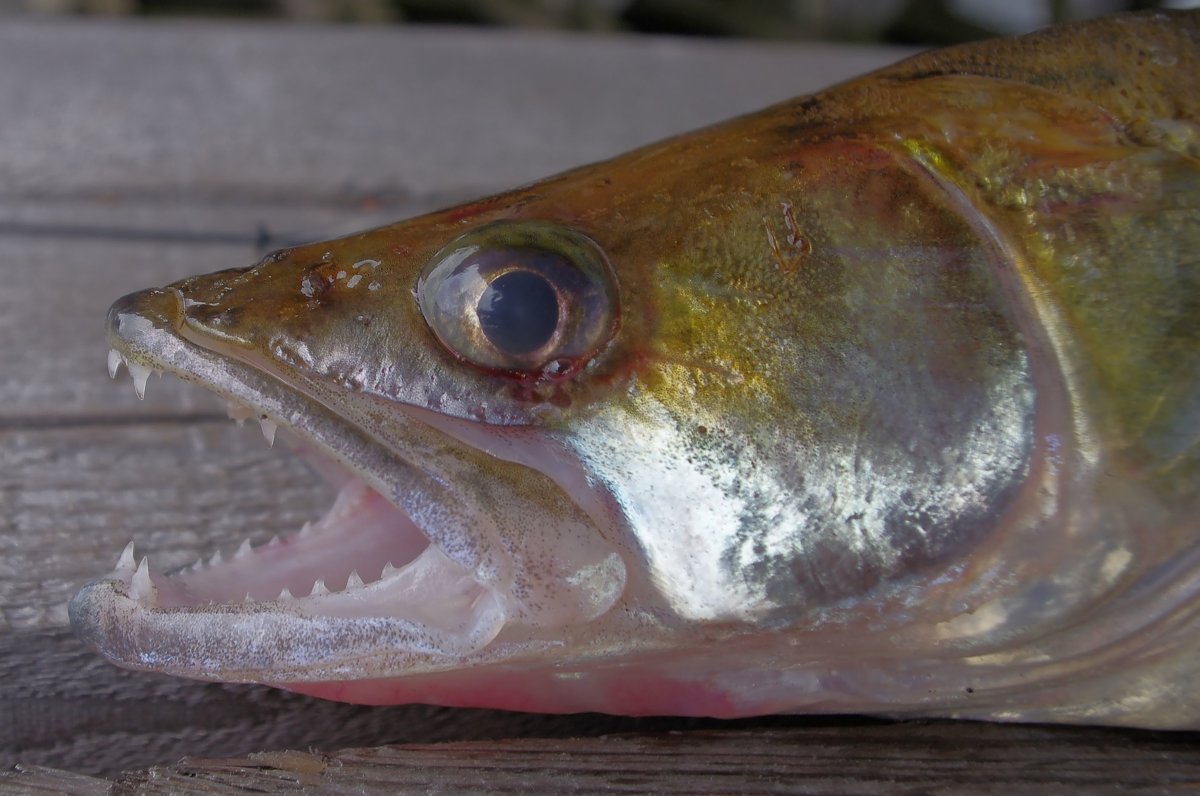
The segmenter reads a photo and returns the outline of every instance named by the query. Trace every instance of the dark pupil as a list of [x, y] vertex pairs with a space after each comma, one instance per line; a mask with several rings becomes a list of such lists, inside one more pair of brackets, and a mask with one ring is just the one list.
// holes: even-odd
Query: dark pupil
[[478, 318], [483, 332], [498, 349], [508, 354], [525, 354], [538, 350], [551, 338], [558, 324], [558, 301], [553, 288], [542, 276], [526, 271], [511, 271], [492, 280], [481, 296], [477, 306]]

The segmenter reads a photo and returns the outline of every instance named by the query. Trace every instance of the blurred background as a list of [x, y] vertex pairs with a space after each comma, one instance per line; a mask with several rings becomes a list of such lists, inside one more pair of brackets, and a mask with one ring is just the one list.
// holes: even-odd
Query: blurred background
[[0, 14], [66, 14], [259, 18], [373, 24], [455, 24], [677, 34], [694, 36], [846, 41], [933, 45], [957, 43], [995, 35], [1025, 33], [1048, 24], [1132, 10], [1199, 7], [1200, 0], [0, 0]]

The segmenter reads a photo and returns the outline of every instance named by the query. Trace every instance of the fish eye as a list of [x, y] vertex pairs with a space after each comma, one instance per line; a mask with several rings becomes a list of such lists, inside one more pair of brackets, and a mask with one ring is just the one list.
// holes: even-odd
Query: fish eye
[[619, 313], [615, 278], [603, 252], [595, 242], [575, 230], [544, 221], [500, 221], [471, 230], [443, 247], [427, 264], [418, 282], [417, 297], [422, 314], [436, 337], [453, 355], [484, 369], [525, 377], [561, 379], [576, 372], [604, 346], [615, 332]]

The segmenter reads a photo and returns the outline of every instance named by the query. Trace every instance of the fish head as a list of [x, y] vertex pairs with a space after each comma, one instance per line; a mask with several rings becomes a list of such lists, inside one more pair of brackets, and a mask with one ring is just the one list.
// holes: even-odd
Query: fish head
[[[1193, 679], [1186, 654], [1194, 567], [1194, 445], [1164, 470], [1177, 486], [1156, 493], [1124, 451], [1140, 446], [1097, 369], [1097, 341], [1120, 337], [1094, 325], [1066, 266], [1113, 246], [1153, 245], [1175, 233], [1164, 201], [1193, 201], [1194, 161], [1130, 146], [1106, 112], [1033, 86], [966, 76], [931, 77], [796, 101], [506, 193], [368, 232], [276, 252], [252, 267], [196, 277], [120, 299], [109, 313], [110, 364], [125, 362], [137, 382], [155, 368], [201, 384], [283, 437], [339, 490], [329, 514], [297, 534], [194, 569], [160, 575], [127, 551], [112, 574], [86, 585], [70, 606], [75, 631], [115, 663], [196, 678], [273, 684], [323, 697], [368, 703], [422, 702], [535, 710], [735, 716], [785, 711], [860, 711], [1172, 725], [1194, 714], [1169, 707]], [[1186, 365], [1174, 369], [1170, 428], [1189, 428]], [[1175, 193], [1118, 189], [1122, 171], [1182, 183]], [[1151, 616], [1163, 632], [1147, 647], [1131, 642]], [[1129, 692], [1129, 659], [1156, 669]], [[1054, 238], [1042, 220], [1081, 230], [1077, 239]], [[1020, 204], [1054, 185], [1054, 208]]]
[[[362, 701], [461, 700], [430, 685], [440, 675], [461, 686], [462, 672], [520, 668], [532, 686], [493, 696], [490, 704], [524, 708], [726, 713], [738, 710], [720, 689], [693, 682], [684, 705], [664, 683], [694, 679], [679, 657], [705, 659], [716, 642], [736, 648], [768, 626], [786, 631], [836, 603], [975, 546], [989, 517], [1027, 466], [1033, 405], [1024, 353], [975, 231], [900, 154], [867, 144], [781, 145], [780, 119], [767, 117], [755, 159], [720, 127], [510, 193], [369, 232], [274, 253], [252, 267], [200, 276], [125, 297], [109, 312], [110, 343], [133, 372], [164, 368], [226, 397], [236, 418], [253, 417], [288, 441], [340, 490], [334, 508], [305, 532], [193, 571], [138, 574], [132, 558], [82, 592], [72, 610], [85, 637], [120, 663], [195, 677], [266, 682]], [[937, 491], [913, 498], [943, 465], [943, 447], [966, 428], [982, 439], [960, 456], [987, 456], [1000, 473], [968, 496], [975, 504], [934, 524]], [[859, 466], [905, 474], [906, 507], [896, 485], [879, 484], [876, 497], [843, 486], [855, 455]], [[929, 537], [874, 551], [858, 537], [878, 526], [926, 525]], [[878, 397], [890, 391], [907, 397], [879, 417]], [[943, 330], [932, 348], [918, 334], [930, 322]], [[651, 686], [629, 689], [643, 659]], [[625, 675], [565, 680], [591, 668]], [[991, 406], [997, 383], [1011, 393], [1000, 410]], [[661, 671], [665, 655], [682, 676]], [[882, 442], [887, 462], [867, 452]], [[907, 255], [911, 273], [894, 274]]]

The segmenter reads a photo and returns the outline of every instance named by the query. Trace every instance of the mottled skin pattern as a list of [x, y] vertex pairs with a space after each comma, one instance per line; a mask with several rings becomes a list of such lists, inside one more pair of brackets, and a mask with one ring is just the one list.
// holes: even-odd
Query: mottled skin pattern
[[[551, 517], [567, 489], [559, 472], [538, 473], [448, 442], [415, 442], [397, 403], [534, 435], [580, 465], [596, 498], [581, 510], [625, 563], [628, 581], [617, 607], [592, 622], [529, 630], [456, 661], [409, 655], [336, 677], [311, 675], [295, 662], [237, 677], [278, 682], [333, 698], [373, 702], [416, 700], [538, 709], [735, 714], [788, 710], [841, 710], [1200, 727], [1196, 664], [1200, 574], [1200, 268], [1200, 13], [1173, 13], [1113, 19], [922, 55], [859, 80], [495, 197], [339, 240], [277, 252], [253, 268], [193, 278], [173, 285], [188, 306], [157, 290], [126, 299], [112, 317], [144, 316], [197, 345], [262, 369], [368, 431], [425, 453], [438, 446], [480, 480], [511, 483]], [[619, 286], [619, 325], [613, 337], [564, 375], [516, 375], [476, 368], [436, 340], [413, 296], [426, 261], [456, 236], [495, 220], [551, 221], [585, 234], [607, 254]], [[113, 344], [138, 362], [160, 362], [153, 349], [114, 327]], [[563, 643], [559, 652], [521, 648], [524, 637]]]

